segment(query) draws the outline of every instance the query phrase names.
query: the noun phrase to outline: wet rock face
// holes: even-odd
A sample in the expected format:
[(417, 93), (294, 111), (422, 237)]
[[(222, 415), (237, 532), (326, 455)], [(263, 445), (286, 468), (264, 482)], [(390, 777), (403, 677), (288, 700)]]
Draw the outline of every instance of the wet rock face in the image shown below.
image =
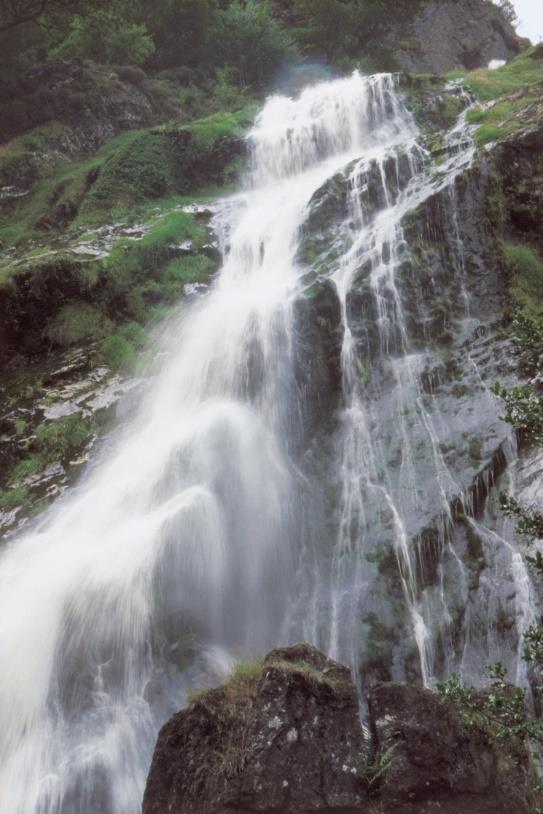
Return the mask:
[(521, 51), (521, 40), (500, 13), (481, 0), (445, 0), (441, 2), (424, 3), (410, 26), (400, 32), (393, 31), (387, 40), (393, 51), (400, 70), (441, 74), (457, 68), (474, 69), (487, 66), (492, 59), (508, 60)]
[(435, 811), (445, 814), (520, 814), (528, 812), (529, 782), (528, 761), (519, 766), (496, 748), (481, 731), (461, 729), (456, 711), (439, 695), (413, 686), (378, 683), (369, 694), (369, 707), (374, 745), (381, 755), (393, 747), (394, 757), (381, 783), (380, 796), (384, 811), (392, 811), (396, 814), (428, 814)]
[(232, 702), (232, 691), (227, 688), (206, 693), (166, 724), (159, 736), (143, 802), (143, 814), (163, 814), (168, 811), (186, 814), (230, 813), (251, 811), (280, 812), (353, 812), (366, 810), (366, 787), (361, 770), (363, 763), (363, 738), (358, 716), (358, 700), (349, 670), (326, 657), (308, 644), (273, 651), (266, 657), (256, 678), (254, 689), (240, 705), (237, 717), (225, 724)]
[[(502, 183), (502, 189), (507, 207), (508, 224), (514, 238), (537, 246), (543, 252), (543, 231), (541, 227), (543, 217), (543, 102), (522, 113), (526, 125), (525, 129), (507, 140), (502, 146), (497, 157), (497, 163)], [(543, 48), (538, 51), (543, 55)]]
[[(399, 321), (390, 323), (388, 356), (383, 347), (372, 264), (363, 254), (347, 289), (345, 308), (370, 435), (381, 443), (381, 463), (401, 510), (402, 522), (417, 560), (414, 567), (418, 596), (428, 609), (428, 617), (441, 620), (432, 643), (433, 674), (449, 675), (452, 641), (454, 664), (469, 664), (470, 678), (477, 684), (488, 627), (499, 630), (504, 662), (514, 669), (518, 630), (514, 600), (518, 590), (510, 565), (510, 550), (499, 539), (511, 540), (514, 528), (504, 526), (499, 511), (485, 518), (485, 513), (501, 488), (498, 482), (514, 452), (510, 440), (510, 427), (502, 420), (503, 406), (490, 390), (492, 383), (518, 384), (517, 358), (511, 338), (503, 327), (503, 313), (510, 305), (510, 277), (500, 257), (500, 240), (538, 244), (541, 238), (536, 222), (541, 212), (541, 130), (531, 127), (486, 154), (457, 176), (453, 184), (439, 186), (444, 161), (438, 150), (433, 160), (435, 191), (403, 217), (394, 278), (411, 353), (404, 355)], [(327, 356), (328, 366), (315, 364), (333, 347), (338, 347), (342, 329), (321, 294), (350, 246), (348, 193), (353, 184), (353, 164), (317, 192), (310, 206), (299, 261), (308, 267), (305, 311), (299, 306), (297, 315), (309, 314), (311, 324), (332, 326), (328, 335), (312, 332), (304, 388), (318, 421), (304, 425), (315, 432), (314, 453), (303, 465), (329, 498), (321, 501), (328, 516), (321, 522), (323, 562), (337, 531), (339, 492), (334, 476), (338, 463), (329, 453), (326, 434), (342, 440), (342, 351)], [(376, 681), (419, 681), (420, 669), (405, 607), (394, 541), (397, 526), (385, 503), (373, 495), (365, 501), (364, 564), (365, 587), (356, 606), (359, 642), (357, 665), (365, 687)], [(405, 158), (401, 153), (384, 161), (381, 174), (371, 163), (360, 176), (360, 199), (369, 222), (383, 211), (383, 178), (393, 200), (406, 185)], [(500, 610), (492, 621), (480, 622), (477, 608), (487, 607), (490, 596)], [(427, 443), (424, 422), (417, 422), (417, 405), (421, 405), (435, 431), (433, 443)], [(413, 438), (407, 455), (399, 425)], [(405, 398), (405, 426), (396, 405)], [(395, 361), (403, 355), (405, 373), (400, 375)], [(298, 336), (306, 336), (305, 322), (300, 318)], [(410, 460), (414, 478), (403, 467)], [(485, 522), (499, 535), (484, 532)], [(330, 390), (329, 382), (338, 381), (337, 392)], [(442, 487), (446, 490), (447, 508), (445, 512)], [(385, 302), (390, 315), (390, 289)]]
[[(461, 729), (456, 711), (445, 699), (425, 689), (394, 684), (376, 684), (369, 696), (369, 722), (373, 744), (364, 743), (355, 688), (349, 670), (306, 644), (272, 651), (256, 671), (251, 683), (236, 687), (236, 677), (221, 689), (206, 692), (166, 724), (159, 736), (145, 792), (142, 814), (243, 814), (247, 812), (366, 814), (499, 814), (528, 812), (529, 763), (527, 754), (514, 763), (479, 731)], [(387, 764), (381, 774), (374, 767)], [(379, 762), (386, 753), (392, 757)]]

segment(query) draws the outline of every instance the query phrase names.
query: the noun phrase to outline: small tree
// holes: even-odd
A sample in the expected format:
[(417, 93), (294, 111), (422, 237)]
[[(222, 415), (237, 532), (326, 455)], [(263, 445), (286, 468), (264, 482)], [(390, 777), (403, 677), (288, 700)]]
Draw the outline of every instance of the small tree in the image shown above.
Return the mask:
[(59, 46), (51, 51), (52, 55), (65, 59), (88, 58), (100, 63), (141, 65), (153, 52), (155, 47), (145, 25), (127, 21), (113, 9), (98, 9), (85, 16), (76, 16), (71, 22), (69, 33)]
[(36, 21), (53, 9), (64, 8), (75, 5), (79, 0), (0, 0), (0, 32), (7, 31), (27, 23)]
[(518, 17), (514, 6), (511, 0), (494, 0), (494, 4), (498, 6), (507, 22), (514, 26), (518, 25)]
[(261, 84), (270, 79), (280, 66), (295, 53), (293, 43), (288, 32), (282, 28), (278, 20), (272, 16), (270, 7), (267, 1), (248, 0), (244, 3), (235, 0), (228, 7), (217, 12), (209, 43), (210, 55), (218, 66), (230, 66), (236, 70), (241, 85)]

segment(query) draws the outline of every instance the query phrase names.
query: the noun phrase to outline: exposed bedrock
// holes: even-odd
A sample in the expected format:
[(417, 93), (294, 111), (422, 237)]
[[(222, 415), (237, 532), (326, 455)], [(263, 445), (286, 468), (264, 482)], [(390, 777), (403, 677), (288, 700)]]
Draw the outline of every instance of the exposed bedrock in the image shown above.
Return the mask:
[(522, 41), (515, 33), (513, 28), (495, 8), (480, 0), (441, 0), (441, 2), (423, 3), (413, 21), (399, 32), (393, 29), (386, 44), (393, 49), (396, 62), (402, 70), (435, 73), (444, 73), (454, 68), (466, 68), (470, 70), (488, 65), (491, 60), (497, 59), (508, 60), (520, 51)]
[[(501, 516), (496, 502), (499, 489), (526, 489), (522, 456), (514, 484), (501, 478), (517, 454), (517, 443), (503, 419), (503, 405), (490, 389), (496, 380), (510, 385), (518, 381), (517, 356), (503, 318), (511, 307), (511, 278), (500, 253), (501, 240), (538, 242), (532, 214), (541, 203), (540, 128), (510, 138), (458, 175), (452, 184), (439, 184), (440, 164), (436, 164), (435, 191), (403, 218), (395, 274), (398, 304), (384, 303), (395, 317), (384, 348), (372, 264), (365, 261), (355, 270), (345, 301), (346, 318), (352, 337), (369, 436), (378, 446), (376, 468), (396, 501), (413, 556), (409, 586), (428, 620), (440, 620), (431, 629), (432, 672), (443, 676), (460, 665), (476, 683), (489, 630), (503, 643), (499, 656), (513, 668), (516, 662), (516, 645), (523, 623), (519, 577), (511, 567), (513, 529)], [(344, 431), (341, 346), (344, 328), (333, 274), (354, 240), (349, 204), (354, 179), (352, 165), (317, 192), (311, 205), (299, 258), (308, 268), (304, 303), (298, 306), (300, 351), (299, 377), (311, 414), (304, 464), (322, 490), (319, 505), (325, 553), (337, 532), (340, 483), (335, 474), (340, 466), (331, 453)], [(397, 544), (397, 519), (375, 490), (364, 503), (366, 536), (362, 551), (345, 555), (345, 573), (354, 573), (361, 560), (365, 583), (358, 599), (354, 582), (350, 589), (349, 619), (356, 619), (360, 632), (358, 660), (362, 685), (378, 680), (415, 681), (421, 668), (406, 608)], [(408, 184), (406, 158), (400, 154), (368, 167), (359, 182), (363, 207), (369, 222), (385, 210), (385, 193), (395, 199)], [(480, 617), (480, 607), (492, 608), (492, 619)]]

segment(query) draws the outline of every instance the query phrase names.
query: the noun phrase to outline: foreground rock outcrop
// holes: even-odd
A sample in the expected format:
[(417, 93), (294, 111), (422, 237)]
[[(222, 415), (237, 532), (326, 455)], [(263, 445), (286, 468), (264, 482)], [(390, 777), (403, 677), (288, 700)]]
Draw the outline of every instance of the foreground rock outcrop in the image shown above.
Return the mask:
[(529, 754), (514, 759), (498, 749), (481, 729), (462, 730), (457, 712), (445, 698), (415, 686), (379, 684), (372, 689), (369, 699), (371, 742), (365, 741), (359, 719), (357, 694), (349, 670), (306, 644), (272, 651), (261, 663), (239, 669), (224, 687), (202, 693), (162, 728), (155, 751), (143, 803), (143, 814), (242, 814), (246, 812), (360, 812), (386, 814), (504, 814), (529, 812)]

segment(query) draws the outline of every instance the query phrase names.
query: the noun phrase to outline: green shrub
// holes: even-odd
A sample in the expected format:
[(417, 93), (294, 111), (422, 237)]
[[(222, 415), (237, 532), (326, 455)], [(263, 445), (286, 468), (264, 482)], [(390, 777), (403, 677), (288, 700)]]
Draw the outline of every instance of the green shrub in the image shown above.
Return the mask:
[(75, 16), (71, 21), (69, 33), (59, 46), (52, 50), (51, 57), (69, 60), (80, 59), (91, 59), (99, 63), (141, 65), (154, 52), (155, 47), (145, 25), (127, 21), (124, 17), (110, 8), (105, 7), (92, 10), (91, 14)]
[(12, 483), (16, 483), (36, 474), (41, 471), (44, 467), (43, 459), (39, 456), (32, 456), (34, 457), (27, 458), (19, 462), (11, 473), (10, 479)]
[(469, 442), (468, 451), (469, 459), (473, 466), (477, 466), (481, 462), (482, 456), (482, 443), (480, 438), (476, 437), (472, 437)]
[(28, 491), (24, 486), (7, 490), (0, 490), (0, 510), (7, 511), (11, 510), (20, 506), (24, 506), (28, 504)]
[(487, 110), (483, 110), (479, 108), (474, 108), (468, 111), (467, 118), (469, 123), (480, 125), (476, 134), (476, 142), (480, 146), (502, 139), (514, 132), (521, 126), (520, 121), (515, 118), (515, 113), (520, 110), (524, 103), (518, 101), (515, 103), (505, 100)]
[(80, 447), (90, 439), (94, 432), (94, 424), (92, 420), (82, 418), (78, 413), (52, 421), (43, 422), (35, 430), (38, 448), (45, 461), (56, 461), (63, 457), (71, 450)]
[(269, 80), (283, 63), (295, 55), (294, 45), (289, 32), (281, 26), (277, 19), (272, 15), (270, 5), (266, 0), (233, 0), (227, 7), (218, 11), (215, 16), (214, 25), (210, 34), (210, 46), (213, 58), (219, 66), (227, 65), (238, 72), (240, 85), (261, 84)]
[(48, 324), (44, 332), (46, 337), (56, 345), (66, 347), (88, 339), (101, 339), (108, 335), (113, 329), (113, 323), (103, 313), (100, 309), (87, 303), (79, 302), (75, 302), (64, 305), (57, 314)]
[(27, 422), (25, 419), (21, 418), (16, 418), (14, 424), (17, 435), (22, 435), (25, 431), (27, 427)]
[(515, 301), (526, 310), (527, 314), (531, 316), (539, 316), (543, 311), (543, 261), (535, 249), (525, 244), (501, 243), (501, 248), (505, 264), (511, 274), (512, 293)]
[(522, 431), (525, 440), (539, 446), (543, 445), (543, 396), (538, 393), (529, 385), (519, 386), (508, 389), (496, 382), (492, 387), (492, 391), (504, 401), (505, 413), (501, 418), (518, 430)]
[(463, 100), (456, 96), (449, 96), (444, 101), (442, 109), (442, 115), (446, 126), (451, 127), (455, 124), (464, 106)]
[(149, 340), (149, 336), (146, 330), (139, 324), (135, 322), (130, 322), (119, 329), (118, 333), (128, 341), (132, 346), (138, 350), (143, 350), (147, 345)]
[(456, 707), (459, 713), (461, 726), (467, 730), (478, 729), (483, 730), (491, 739), (500, 741), (509, 754), (516, 756), (524, 756), (527, 742), (531, 740), (543, 744), (543, 728), (540, 722), (530, 715), (527, 708), (525, 690), (515, 686), (507, 681), (507, 672), (501, 663), (496, 663), (485, 670), (491, 679), (489, 691), (483, 693), (470, 686), (462, 683), (458, 674), (453, 674), (447, 681), (438, 683), (436, 689)]
[(117, 332), (103, 341), (100, 348), (100, 355), (105, 364), (115, 370), (126, 372), (131, 372), (135, 367), (137, 360), (137, 353), (134, 347), (128, 339), (119, 332)]

